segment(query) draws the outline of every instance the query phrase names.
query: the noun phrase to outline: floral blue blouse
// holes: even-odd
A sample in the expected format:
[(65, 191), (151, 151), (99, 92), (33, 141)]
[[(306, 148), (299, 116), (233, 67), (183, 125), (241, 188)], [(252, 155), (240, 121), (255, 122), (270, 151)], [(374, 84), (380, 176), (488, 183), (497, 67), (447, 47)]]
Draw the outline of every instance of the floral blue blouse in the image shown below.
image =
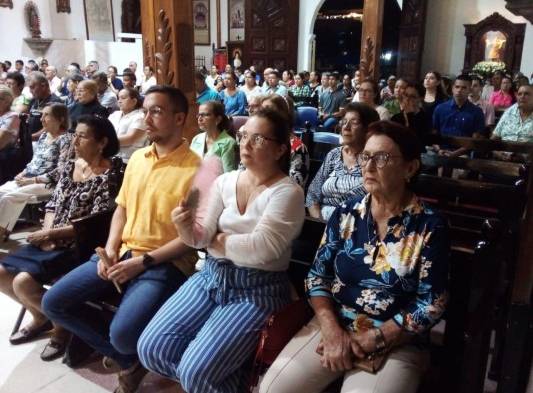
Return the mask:
[(425, 333), (438, 322), (444, 312), (448, 297), (447, 290), (449, 247), (448, 229), (444, 219), (426, 207), (415, 197), (410, 205), (399, 215), (389, 220), (386, 236), (380, 242), (370, 210), (371, 195), (361, 198), (353, 198), (335, 210), (328, 222), (322, 243), (306, 280), (308, 297), (319, 296), (331, 297), (334, 301), (341, 321), (347, 329), (354, 331), (363, 330), (380, 325), (391, 318), (408, 332), (419, 334)]

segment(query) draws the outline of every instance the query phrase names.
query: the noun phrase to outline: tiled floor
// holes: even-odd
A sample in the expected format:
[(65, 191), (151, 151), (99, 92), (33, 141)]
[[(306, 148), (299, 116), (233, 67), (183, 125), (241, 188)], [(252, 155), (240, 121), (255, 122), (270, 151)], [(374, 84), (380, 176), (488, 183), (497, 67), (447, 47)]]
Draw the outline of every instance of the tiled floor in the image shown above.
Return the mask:
[[(33, 342), (15, 346), (10, 344), (8, 339), (21, 307), (5, 295), (0, 294), (0, 393), (58, 393), (69, 392), (92, 393), (103, 393), (112, 392), (116, 385), (116, 376), (105, 371), (101, 366), (99, 356), (93, 356), (90, 361), (86, 362), (76, 370), (70, 368), (63, 364), (60, 359), (50, 362), (43, 362), (40, 358), (40, 354), (49, 337), (44, 336)], [(176, 384), (171, 381), (149, 374), (145, 379), (138, 393), (147, 393), (151, 392), (168, 393), (177, 391)], [(9, 251), (23, 244), (27, 234), (33, 228), (30, 228), (11, 236), (9, 241), (5, 243), (0, 243), (0, 258), (4, 257)], [(31, 317), (26, 315), (23, 325), (29, 322)]]

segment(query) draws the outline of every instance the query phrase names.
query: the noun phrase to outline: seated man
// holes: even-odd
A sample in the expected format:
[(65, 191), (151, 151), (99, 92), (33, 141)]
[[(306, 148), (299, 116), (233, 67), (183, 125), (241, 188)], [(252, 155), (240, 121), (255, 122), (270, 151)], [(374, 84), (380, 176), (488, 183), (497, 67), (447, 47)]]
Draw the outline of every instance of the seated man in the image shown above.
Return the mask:
[(519, 88), (517, 95), (517, 102), (506, 110), (499, 121), (492, 135), (492, 139), (501, 139), (505, 141), (520, 142), (526, 142), (533, 143), (533, 85), (524, 85)]
[(264, 91), (265, 95), (276, 94), (283, 96), (287, 96), (288, 95), (288, 91), (286, 87), (280, 84), (280, 76), (278, 71), (273, 70), (269, 73), (267, 81), (268, 83), (267, 87)]
[(319, 108), (320, 116), (324, 126), (328, 131), (332, 131), (342, 117), (344, 113), (341, 107), (343, 107), (346, 98), (341, 84), (339, 87), (339, 74), (336, 72), (332, 72), (329, 77), (329, 88), (325, 90), (319, 97)]
[[(111, 264), (107, 264), (95, 255), (88, 261), (66, 275), (49, 290), (42, 303), (44, 313), (51, 319), (75, 334), (105, 356), (104, 365), (109, 366), (114, 362), (120, 367), (118, 392), (134, 392), (146, 372), (138, 361), (136, 347), (140, 334), (159, 308), (178, 288), (194, 270), (195, 257), (177, 236), (176, 230), (171, 220), (171, 211), (185, 198), (201, 160), (189, 147), (182, 134), (188, 110), (187, 99), (179, 89), (166, 86), (154, 86), (147, 91), (144, 106), (148, 137), (154, 144), (138, 150), (130, 157), (121, 189), (116, 201), (118, 205), (114, 214), (107, 243), (105, 248)], [(102, 298), (114, 290), (113, 281), (122, 286), (125, 294), (106, 334), (96, 325), (84, 306), (86, 301)]]
[(51, 93), (48, 80), (42, 72), (32, 72), (29, 77), (29, 88), (33, 97), (33, 98), (29, 105), (29, 114), (28, 123), (29, 131), (31, 132), (33, 141), (37, 141), (44, 131), (41, 121), (42, 113), (43, 108), (49, 103), (54, 102), (61, 102), (60, 98)]
[(102, 72), (98, 72), (92, 75), (92, 80), (97, 83), (98, 95), (98, 101), (110, 114), (119, 109), (118, 104), (117, 95), (111, 90), (110, 86), (111, 84), (108, 80), (106, 73)]
[[(467, 75), (460, 75), (455, 80), (452, 89), (453, 97), (449, 100), (437, 106), (433, 114), (433, 127), (441, 136), (458, 137), (478, 137), (482, 135), (485, 129), (485, 118), (482, 110), (468, 100), (471, 88), (471, 78)], [(453, 156), (459, 156), (467, 152), (465, 148), (460, 148), (453, 151), (446, 147), (442, 148), (437, 146), (438, 153), (442, 155)]]

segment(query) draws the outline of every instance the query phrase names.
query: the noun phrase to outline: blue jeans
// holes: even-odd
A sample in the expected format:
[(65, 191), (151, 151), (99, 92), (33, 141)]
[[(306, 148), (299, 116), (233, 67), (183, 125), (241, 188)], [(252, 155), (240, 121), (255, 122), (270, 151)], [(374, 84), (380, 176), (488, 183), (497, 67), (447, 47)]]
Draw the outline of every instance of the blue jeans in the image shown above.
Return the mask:
[[(129, 368), (137, 359), (136, 345), (138, 339), (143, 330), (163, 303), (176, 291), (186, 278), (174, 265), (167, 263), (157, 265), (147, 270), (123, 285), (123, 295), (119, 306), (108, 329), (100, 315), (94, 316), (94, 311), (84, 302), (100, 300), (115, 291), (112, 282), (100, 278), (97, 274), (97, 265), (98, 257), (94, 254), (89, 261), (81, 265), (64, 276), (47, 291), (42, 301), (42, 311), (52, 320), (76, 335), (101, 354), (111, 357), (123, 368)], [(128, 252), (122, 256), (122, 260), (129, 258), (132, 253)]]
[(333, 117), (329, 117), (323, 121), (323, 127), (329, 132), (335, 131), (334, 130), (336, 125), (338, 124), (339, 120)]

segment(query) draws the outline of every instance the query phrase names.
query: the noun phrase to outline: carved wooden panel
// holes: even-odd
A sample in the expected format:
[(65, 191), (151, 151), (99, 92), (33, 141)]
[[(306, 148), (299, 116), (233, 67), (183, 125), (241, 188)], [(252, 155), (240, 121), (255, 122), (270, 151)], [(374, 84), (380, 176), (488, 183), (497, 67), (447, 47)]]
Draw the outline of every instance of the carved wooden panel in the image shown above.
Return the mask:
[(361, 78), (370, 77), (376, 80), (379, 78), (379, 61), (381, 53), (381, 48), (383, 24), (383, 17), (385, 0), (364, 1), (362, 33), (361, 42), (360, 68)]
[(533, 2), (530, 0), (506, 0), (506, 4), (505, 7), (515, 15), (520, 15), (527, 19), (533, 24)]
[(399, 32), (399, 36), (397, 74), (402, 77), (415, 81), (419, 79), (422, 54), (424, 44), (425, 20), (427, 4), (427, 0), (403, 0), (402, 17)]
[(197, 130), (196, 112), (197, 114), (196, 95), (194, 87), (194, 51), (192, 13), (192, 2), (180, 0), (144, 0), (140, 2), (141, 9), (144, 63), (154, 67), (158, 84), (166, 84), (175, 86), (181, 89), (188, 99), (190, 109), (185, 128), (184, 136), (190, 140)]
[(520, 70), (526, 24), (513, 23), (497, 13), (494, 13), (476, 24), (465, 24), (465, 30), (466, 42), (464, 66), (463, 72), (469, 72), (475, 64), (486, 59), (487, 44), (484, 37), (490, 32), (500, 32), (505, 38), (505, 45), (501, 54), (501, 60), (504, 61), (509, 71), (516, 72)]
[(269, 66), (273, 66), (281, 71), (288, 68), (296, 69), (297, 61), (298, 22), (299, 12), (299, 0), (246, 0), (245, 11), (246, 15), (245, 32), (245, 46), (243, 60), (243, 65), (247, 67), (253, 64), (260, 71)]

